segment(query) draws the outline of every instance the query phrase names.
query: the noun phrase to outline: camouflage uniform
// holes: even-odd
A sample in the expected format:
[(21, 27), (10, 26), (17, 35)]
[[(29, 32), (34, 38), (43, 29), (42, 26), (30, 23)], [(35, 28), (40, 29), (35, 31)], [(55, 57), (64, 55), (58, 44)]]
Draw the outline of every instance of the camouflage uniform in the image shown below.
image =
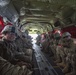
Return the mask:
[(44, 47), (44, 52), (47, 53), (49, 52), (49, 43), (48, 34), (45, 35)]
[[(19, 47), (17, 47), (14, 41), (15, 40), (15, 28), (13, 26), (10, 26), (8, 25), (4, 27), (4, 29), (2, 30), (2, 32), (1, 32), (3, 34), (3, 38), (1, 39), (1, 41), (0, 41), (0, 56), (2, 56), (5, 59), (11, 62), (12, 61), (13, 62), (13, 60), (20, 60), (20, 61), (24, 61), (24, 62), (30, 62), (30, 58), (27, 56), (24, 55), (24, 52), (21, 51), (19, 48)], [(13, 36), (12, 35), (13, 35)], [(12, 36), (12, 37), (11, 36)], [(12, 38), (13, 37), (13, 38)]]
[[(63, 72), (66, 73), (70, 72), (72, 67), (73, 67), (74, 63), (73, 65), (72, 60), (74, 59), (73, 55), (74, 57), (75, 49), (76, 49), (73, 39), (71, 38), (71, 34), (67, 32), (66, 32), (62, 35), (66, 34), (65, 35), (66, 38), (62, 38), (61, 45), (62, 43), (62, 49), (60, 51), (60, 55), (62, 59), (62, 63), (59, 64), (59, 65), (64, 67)], [(73, 62), (75, 62), (74, 60)]]
[(26, 68), (28, 67), (24, 66), (13, 65), (9, 62), (4, 59), (0, 56), (0, 75), (32, 75), (32, 71), (31, 71), (28, 69)]
[(31, 38), (30, 40), (27, 36), (27, 39), (23, 34), (22, 37), (20, 37), (22, 41), (24, 44), (23, 46), (27, 48), (28, 50), (29, 48), (32, 49), (32, 47)]
[(60, 63), (61, 62), (61, 58), (60, 53), (62, 51), (60, 51), (62, 47), (61, 44), (58, 44), (56, 48), (56, 58), (57, 58), (55, 62), (56, 63)]
[(24, 51), (25, 56), (29, 56), (29, 57), (32, 61), (32, 51), (33, 53), (32, 49), (27, 48), (25, 43), (27, 42), (23, 41), (20, 37), (16, 39), (15, 42), (16, 44), (23, 53)]
[(38, 35), (36, 39), (36, 44), (39, 45), (40, 45), (41, 35)]
[(62, 38), (60, 41), (60, 45), (62, 46), (58, 47), (58, 53), (61, 59), (62, 63), (58, 63), (57, 65), (61, 67), (65, 67), (65, 62), (66, 58), (65, 60), (66, 56), (65, 51), (65, 46), (64, 48), (65, 42), (63, 40)]
[(58, 51), (59, 53), (59, 43), (61, 36), (59, 33), (55, 33), (54, 36), (54, 47), (53, 45), (54, 49), (53, 47), (54, 51), (54, 55), (56, 60), (55, 62), (60, 62), (60, 59)]
[(69, 63), (71, 66), (71, 73), (67, 74), (68, 75), (76, 75), (76, 47), (74, 43), (75, 42), (71, 42), (71, 45), (69, 42), (69, 46), (70, 45), (68, 49), (69, 51), (66, 58), (66, 63)]
[(18, 60), (26, 62), (31, 62), (29, 57), (24, 55), (24, 52), (20, 51), (21, 50), (17, 47), (15, 46), (17, 45), (13, 42), (12, 41), (8, 41), (4, 39), (5, 40), (0, 41), (0, 55), (4, 58), (12, 63), (14, 60)]
[(56, 40), (52, 39), (50, 41), (50, 46), (53, 53), (55, 56), (56, 50), (55, 52), (56, 46), (55, 45), (55, 41)]
[(64, 66), (63, 64), (65, 63), (66, 54), (65, 53), (67, 52), (64, 52), (69, 50), (66, 50), (66, 46), (67, 44), (66, 40), (62, 38), (60, 41), (61, 47), (59, 51), (60, 56), (62, 60), (62, 63), (60, 63)]
[(52, 50), (50, 50), (52, 54), (52, 59), (55, 59), (56, 49), (56, 48), (55, 44), (56, 46), (55, 41), (53, 34), (51, 34), (50, 37), (50, 49)]
[[(14, 40), (15, 40), (15, 30), (14, 27), (8, 25), (4, 27), (4, 29), (2, 30), (2, 32), (1, 32), (3, 36), (2, 39), (0, 40), (0, 56), (12, 64), (14, 64), (15, 65), (18, 64), (19, 66), (26, 65), (28, 69), (29, 68), (30, 70), (31, 66), (28, 65), (30, 61), (30, 58), (27, 56), (24, 55), (24, 52), (20, 51), (20, 49), (16, 46), (16, 44), (14, 43)], [(20, 68), (17, 67), (14, 67), (18, 69), (17, 71), (15, 69), (14, 72), (12, 73), (12, 75), (16, 74), (15, 75), (19, 75), (17, 73)], [(8, 71), (7, 75), (11, 75), (9, 73), (11, 73), (11, 72), (13, 69), (11, 71)], [(19, 62), (24, 61), (24, 63), (19, 63)], [(7, 67), (9, 68), (8, 66), (4, 67), (7, 68)], [(2, 74), (4, 70), (2, 71)], [(28, 62), (26, 63), (26, 62)], [(28, 64), (27, 64), (28, 63)]]

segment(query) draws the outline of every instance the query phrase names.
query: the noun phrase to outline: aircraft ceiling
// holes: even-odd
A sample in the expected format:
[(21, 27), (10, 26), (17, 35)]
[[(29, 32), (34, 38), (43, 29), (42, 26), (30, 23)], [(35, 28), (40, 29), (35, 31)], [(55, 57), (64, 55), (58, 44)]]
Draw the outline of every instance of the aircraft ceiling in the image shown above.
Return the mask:
[[(46, 30), (50, 30), (49, 27), (49, 25), (53, 27), (54, 23), (55, 25), (56, 26), (61, 25), (63, 27), (70, 24), (76, 23), (75, 20), (76, 22), (76, 0), (11, 0), (11, 1), (13, 4), (16, 10), (20, 16), (19, 15), (20, 19), (20, 23), (26, 27), (27, 28), (36, 28), (37, 26), (38, 30), (40, 28), (45, 28)], [(30, 22), (33, 24), (28, 23)]]

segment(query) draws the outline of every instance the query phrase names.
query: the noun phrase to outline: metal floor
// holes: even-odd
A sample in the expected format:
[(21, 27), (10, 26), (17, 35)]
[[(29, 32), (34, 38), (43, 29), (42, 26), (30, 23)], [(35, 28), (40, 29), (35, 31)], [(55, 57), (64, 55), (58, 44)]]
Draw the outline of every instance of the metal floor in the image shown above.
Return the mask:
[[(37, 62), (37, 64), (35, 64), (35, 68), (34, 69), (35, 69), (35, 75), (64, 75), (59, 68), (59, 70), (55, 68), (53, 68), (53, 66), (51, 65), (51, 63), (49, 63), (48, 59), (47, 59), (47, 56), (41, 51), (40, 47), (37, 45), (36, 44), (33, 44), (33, 49), (34, 49), (34, 56), (35, 56), (35, 60), (34, 63)], [(60, 74), (58, 73), (61, 72)], [(59, 72), (56, 71), (59, 71)], [(36, 66), (36, 65), (38, 65)], [(50, 61), (51, 62), (51, 61)], [(39, 71), (39, 72), (38, 72)], [(38, 73), (38, 74), (37, 74)]]

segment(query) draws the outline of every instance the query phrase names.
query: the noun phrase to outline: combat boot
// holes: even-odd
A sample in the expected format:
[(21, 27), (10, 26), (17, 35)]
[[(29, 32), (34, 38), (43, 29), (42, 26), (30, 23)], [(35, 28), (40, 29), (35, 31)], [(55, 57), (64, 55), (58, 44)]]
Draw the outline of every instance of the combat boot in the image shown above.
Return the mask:
[(58, 60), (54, 61), (56, 63), (61, 63), (61, 59), (56, 59)]
[(66, 64), (63, 70), (62, 70), (64, 74), (65, 72), (65, 74), (69, 72), (70, 72), (70, 68), (69, 64)]
[(64, 75), (76, 75), (75, 72), (71, 72), (66, 74)]
[(58, 66), (62, 68), (64, 68), (66, 66), (64, 62), (60, 62), (62, 63), (57, 63)]

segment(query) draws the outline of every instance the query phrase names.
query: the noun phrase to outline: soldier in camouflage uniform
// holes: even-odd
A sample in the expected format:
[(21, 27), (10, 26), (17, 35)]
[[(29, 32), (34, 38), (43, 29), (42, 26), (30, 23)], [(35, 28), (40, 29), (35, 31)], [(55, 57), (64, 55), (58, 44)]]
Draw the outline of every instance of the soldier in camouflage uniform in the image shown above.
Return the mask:
[[(71, 71), (65, 75), (76, 75), (76, 45), (74, 44), (69, 50), (71, 51), (69, 52), (67, 58), (66, 56), (66, 61), (69, 62), (71, 67), (70, 66), (71, 70)], [(66, 70), (65, 68), (64, 71)]]
[(61, 62), (60, 56), (60, 52), (59, 54), (60, 50), (61, 44), (60, 46), (61, 34), (60, 33), (56, 33), (54, 34), (55, 42), (55, 47), (56, 45), (55, 54), (55, 59), (56, 59), (55, 63), (57, 63)]
[(75, 49), (75, 45), (72, 38), (71, 39), (71, 34), (67, 32), (65, 32), (62, 36), (62, 47), (60, 51), (61, 51), (60, 54), (62, 59), (62, 63), (59, 64), (59, 65), (64, 67), (64, 69), (62, 70), (65, 74), (66, 73), (70, 72), (72, 67), (73, 67), (72, 58), (73, 60), (72, 56), (74, 55), (76, 47)]
[(21, 51), (24, 52), (26, 56), (30, 56), (29, 57), (32, 61), (32, 52), (33, 54), (32, 48), (31, 50), (29, 46), (27, 47), (26, 45), (27, 41), (22, 39), (25, 39), (23, 38), (22, 38), (18, 36), (17, 37), (15, 41), (15, 42)]
[(4, 26), (6, 27), (2, 30), (1, 34), (2, 32), (3, 37), (0, 42), (0, 56), (7, 60), (8, 61), (13, 64), (17, 64), (18, 61), (22, 61), (28, 64), (32, 62), (31, 61), (29, 57), (27, 56), (25, 56), (24, 52), (21, 52), (20, 50), (16, 45), (14, 41), (16, 37), (15, 34), (15, 28), (12, 26), (6, 25), (8, 26)]
[(36, 39), (36, 44), (40, 46), (41, 35), (39, 33)]
[[(65, 51), (67, 56), (66, 57), (66, 63), (69, 64), (70, 70), (70, 72), (65, 75), (76, 75), (76, 45), (73, 40), (72, 38), (68, 40), (67, 39), (68, 45), (67, 47), (69, 48), (66, 48), (68, 51), (69, 52)], [(64, 73), (67, 72), (67, 68), (69, 67), (65, 67), (63, 70)]]
[(54, 56), (55, 54), (55, 50), (54, 43), (55, 45), (54, 40), (54, 38), (53, 34), (51, 34), (50, 39), (50, 46), (51, 50), (53, 53)]
[(49, 43), (48, 38), (48, 34), (45, 34), (44, 37), (42, 45), (43, 46), (43, 50), (45, 53), (49, 53)]
[(31, 71), (25, 66), (20, 66), (11, 64), (11, 63), (4, 59), (0, 56), (0, 75), (32, 75), (32, 71)]

